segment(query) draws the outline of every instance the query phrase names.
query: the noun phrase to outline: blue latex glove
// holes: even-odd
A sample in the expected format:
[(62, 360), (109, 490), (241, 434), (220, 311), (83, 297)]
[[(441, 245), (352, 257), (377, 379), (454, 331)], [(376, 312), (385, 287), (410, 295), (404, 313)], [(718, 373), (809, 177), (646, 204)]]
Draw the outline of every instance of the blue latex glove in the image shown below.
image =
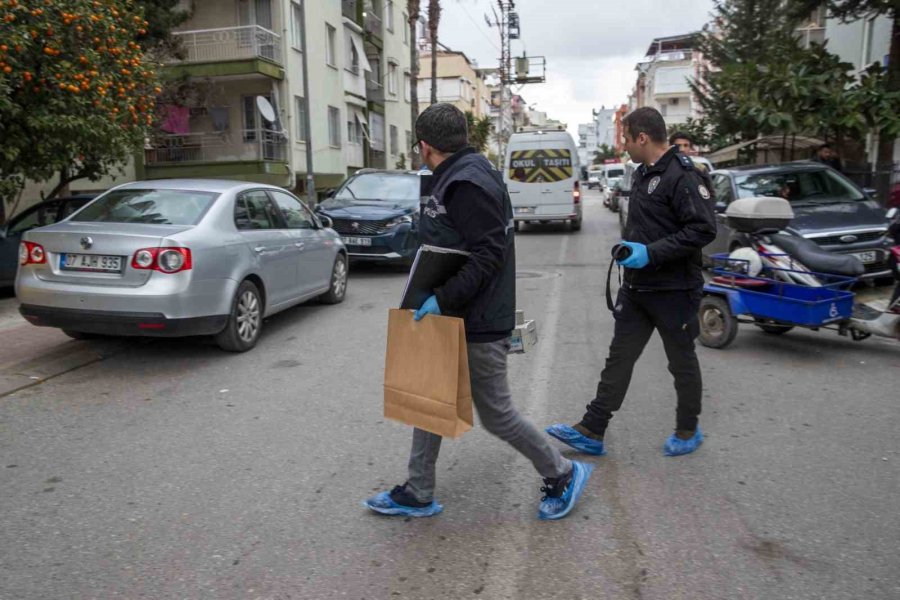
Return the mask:
[(414, 316), (414, 321), (419, 321), (428, 314), (441, 315), (441, 311), (435, 295), (430, 296), (416, 312)]
[(630, 248), (632, 252), (628, 258), (622, 261), (616, 261), (623, 267), (634, 269), (641, 269), (645, 267), (649, 264), (649, 257), (647, 248), (644, 244), (632, 242), (623, 241), (622, 244)]

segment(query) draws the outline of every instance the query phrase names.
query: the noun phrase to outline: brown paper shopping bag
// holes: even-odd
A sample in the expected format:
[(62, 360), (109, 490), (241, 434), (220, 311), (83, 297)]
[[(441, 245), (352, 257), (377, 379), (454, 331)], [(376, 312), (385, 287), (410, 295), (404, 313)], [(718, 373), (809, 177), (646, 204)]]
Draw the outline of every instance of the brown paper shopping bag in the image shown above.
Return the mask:
[(430, 315), (418, 322), (413, 321), (413, 311), (394, 309), (389, 313), (384, 389), (384, 416), (445, 437), (457, 438), (473, 426), (473, 411), (464, 326), (462, 319)]

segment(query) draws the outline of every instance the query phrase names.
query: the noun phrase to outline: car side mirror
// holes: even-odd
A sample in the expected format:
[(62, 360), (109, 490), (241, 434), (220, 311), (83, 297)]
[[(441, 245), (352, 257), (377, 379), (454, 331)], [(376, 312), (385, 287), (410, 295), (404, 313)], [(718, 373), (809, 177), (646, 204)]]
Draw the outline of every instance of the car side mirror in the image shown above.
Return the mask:
[(892, 207), (887, 211), (886, 216), (887, 219), (890, 220), (894, 219), (898, 214), (898, 212), (900, 212), (897, 207)]
[(863, 188), (864, 193), (870, 197), (874, 199), (877, 198), (877, 189), (873, 188)]
[(333, 228), (334, 226), (333, 220), (329, 217), (325, 215), (321, 214), (317, 214), (317, 217), (321, 223), (324, 228)]
[(723, 201), (719, 201), (715, 203), (715, 211), (718, 213), (725, 213), (727, 209), (728, 205), (724, 202)]

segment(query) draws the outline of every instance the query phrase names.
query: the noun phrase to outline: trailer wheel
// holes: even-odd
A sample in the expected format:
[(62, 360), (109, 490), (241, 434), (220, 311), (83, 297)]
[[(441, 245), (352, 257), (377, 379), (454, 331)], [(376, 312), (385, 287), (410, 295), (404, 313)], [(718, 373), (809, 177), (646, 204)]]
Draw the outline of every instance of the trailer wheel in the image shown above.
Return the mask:
[(700, 303), (699, 314), (700, 333), (699, 340), (704, 346), (712, 348), (723, 348), (729, 345), (737, 335), (738, 327), (738, 320), (732, 313), (728, 301), (720, 296), (708, 295), (703, 297)]

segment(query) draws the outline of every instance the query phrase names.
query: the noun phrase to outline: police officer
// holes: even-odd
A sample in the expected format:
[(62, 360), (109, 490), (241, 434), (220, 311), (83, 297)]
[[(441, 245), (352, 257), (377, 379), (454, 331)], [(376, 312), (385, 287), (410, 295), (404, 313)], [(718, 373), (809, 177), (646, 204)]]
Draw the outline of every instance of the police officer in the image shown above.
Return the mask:
[[(414, 315), (416, 320), (443, 314), (464, 319), (473, 403), (485, 428), (527, 457), (544, 480), (543, 497), (537, 515), (542, 519), (560, 519), (570, 512), (585, 488), (593, 467), (565, 458), (534, 425), (522, 417), (513, 405), (507, 377), (508, 338), (515, 325), (515, 256), (513, 212), (502, 176), (478, 151), (467, 145), (467, 122), (464, 113), (451, 104), (439, 103), (427, 108), (416, 120), (416, 149), (433, 173), (428, 189), (423, 189), (419, 228), (421, 243), (469, 252), (468, 261), (457, 274), (435, 290)], [(441, 436), (415, 428), (406, 482), (363, 502), (371, 511), (394, 516), (427, 517), (440, 513), (443, 507), (434, 500), (436, 463), (442, 440)]]
[(558, 424), (546, 429), (550, 435), (583, 452), (598, 455), (605, 454), (603, 439), (609, 421), (622, 404), (632, 376), (633, 368), (654, 330), (658, 331), (662, 339), (677, 394), (676, 430), (664, 444), (665, 455), (673, 456), (693, 452), (704, 440), (697, 421), (701, 410), (702, 381), (693, 341), (699, 332), (697, 316), (703, 283), (701, 268), (701, 249), (715, 238), (716, 226), (710, 189), (690, 158), (667, 144), (665, 121), (657, 110), (647, 107), (636, 110), (624, 118), (624, 142), (632, 160), (641, 164), (636, 171), (629, 203), (629, 213), (622, 244), (630, 249), (630, 256), (618, 262), (625, 268), (624, 281), (614, 306), (615, 330), (608, 357), (596, 393), (580, 423), (573, 426)]

